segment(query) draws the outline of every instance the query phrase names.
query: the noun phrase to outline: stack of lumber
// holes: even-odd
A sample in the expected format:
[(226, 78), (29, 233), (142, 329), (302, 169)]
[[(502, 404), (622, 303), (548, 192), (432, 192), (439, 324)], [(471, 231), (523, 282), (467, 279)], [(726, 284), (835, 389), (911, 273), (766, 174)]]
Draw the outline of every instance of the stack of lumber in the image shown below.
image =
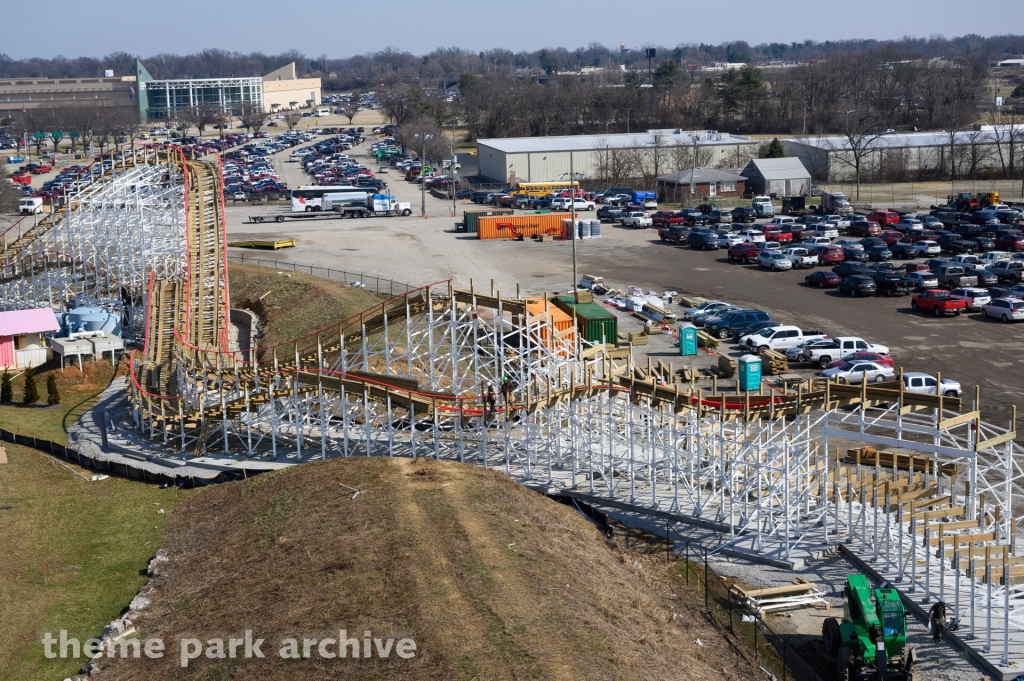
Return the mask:
[(697, 331), (697, 338), (698, 346), (711, 349), (716, 349), (719, 345), (719, 341), (703, 331)]
[(824, 593), (813, 584), (797, 577), (792, 585), (769, 588), (748, 590), (733, 584), (730, 589), (743, 603), (745, 607), (756, 615), (762, 615), (767, 612), (810, 606), (823, 609), (829, 609), (829, 603), (824, 597)]
[(789, 372), (788, 361), (785, 354), (771, 350), (767, 350), (761, 353), (762, 365), (762, 373), (765, 375), (781, 375)]
[(737, 362), (724, 354), (719, 354), (718, 360), (717, 371), (718, 375), (724, 377), (731, 377), (737, 374)]

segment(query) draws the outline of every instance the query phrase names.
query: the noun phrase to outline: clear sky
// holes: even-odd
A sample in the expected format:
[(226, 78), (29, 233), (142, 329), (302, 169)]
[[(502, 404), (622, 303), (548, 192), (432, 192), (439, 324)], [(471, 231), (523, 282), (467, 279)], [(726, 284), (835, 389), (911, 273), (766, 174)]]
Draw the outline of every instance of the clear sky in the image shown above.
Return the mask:
[(535, 0), (496, 3), (492, 0), (392, 0), (388, 2), (344, 2), (340, 0), (235, 0), (177, 0), (171, 3), (143, 2), (136, 0), (51, 0), (40, 7), (30, 2), (3, 2), (4, 36), (0, 50), (14, 58), (102, 56), (118, 50), (145, 57), (163, 52), (185, 54), (208, 48), (275, 54), (294, 48), (308, 55), (327, 54), (331, 59), (372, 52), (388, 46), (420, 55), (442, 46), (479, 50), (500, 47), (516, 51), (558, 46), (574, 49), (596, 41), (611, 47), (623, 41), (631, 48), (648, 43), (670, 47), (683, 43), (712, 43), (741, 40), (751, 43), (862, 38), (894, 39), (906, 36), (1024, 34), (1024, 3), (1020, 0), (977, 0), (970, 2), (947, 0), (797, 0), (701, 2), (682, 0), (596, 0), (557, 3)]

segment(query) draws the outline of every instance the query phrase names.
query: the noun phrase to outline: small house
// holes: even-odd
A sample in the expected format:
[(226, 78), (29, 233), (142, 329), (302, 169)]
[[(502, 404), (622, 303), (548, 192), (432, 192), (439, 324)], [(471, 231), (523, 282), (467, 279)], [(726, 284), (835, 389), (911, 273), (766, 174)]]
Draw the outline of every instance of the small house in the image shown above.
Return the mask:
[(43, 334), (59, 330), (60, 326), (52, 309), (48, 308), (20, 310), (0, 312), (0, 368), (32, 368), (46, 363), (49, 357), (49, 350), (44, 339)]
[(746, 178), (742, 176), (736, 171), (730, 169), (724, 170), (703, 167), (699, 167), (656, 177), (659, 202), (680, 203), (688, 201), (722, 198), (739, 198), (744, 194)]

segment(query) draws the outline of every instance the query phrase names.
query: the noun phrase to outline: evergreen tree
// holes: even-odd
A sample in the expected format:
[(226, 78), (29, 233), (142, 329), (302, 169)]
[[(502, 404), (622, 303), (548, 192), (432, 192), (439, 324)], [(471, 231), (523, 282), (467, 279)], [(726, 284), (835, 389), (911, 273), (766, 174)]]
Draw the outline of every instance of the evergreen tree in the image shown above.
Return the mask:
[(48, 377), (46, 385), (47, 387), (47, 405), (60, 405), (61, 397), (57, 384), (55, 373), (50, 373)]
[(778, 138), (774, 138), (769, 145), (766, 154), (766, 158), (781, 158), (785, 156), (785, 153), (782, 144)]
[(25, 373), (25, 380), (23, 392), (23, 402), (26, 404), (31, 404), (37, 402), (40, 396), (35, 378), (34, 373), (30, 368)]
[(9, 372), (5, 369), (0, 379), (0, 402), (9, 402), (13, 401), (13, 389)]

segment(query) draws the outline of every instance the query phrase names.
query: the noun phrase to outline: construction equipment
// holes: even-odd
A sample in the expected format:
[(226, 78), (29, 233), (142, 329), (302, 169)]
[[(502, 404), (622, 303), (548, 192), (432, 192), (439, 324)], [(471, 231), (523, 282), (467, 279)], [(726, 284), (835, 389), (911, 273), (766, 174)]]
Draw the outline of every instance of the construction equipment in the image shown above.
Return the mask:
[(1001, 204), (999, 192), (994, 191), (979, 194), (979, 202), (982, 208), (997, 205)]
[(912, 667), (915, 659), (915, 650), (907, 648), (906, 617), (905, 610), (896, 588), (871, 588), (867, 578), (862, 574), (847, 575), (847, 582), (844, 592), (844, 615), (841, 623), (834, 618), (827, 618), (823, 625), (823, 642), (829, 654), (837, 656), (839, 681), (913, 681)]
[(963, 212), (977, 209), (981, 207), (978, 201), (971, 192), (960, 192), (955, 195), (948, 195), (948, 201), (947, 206)]

